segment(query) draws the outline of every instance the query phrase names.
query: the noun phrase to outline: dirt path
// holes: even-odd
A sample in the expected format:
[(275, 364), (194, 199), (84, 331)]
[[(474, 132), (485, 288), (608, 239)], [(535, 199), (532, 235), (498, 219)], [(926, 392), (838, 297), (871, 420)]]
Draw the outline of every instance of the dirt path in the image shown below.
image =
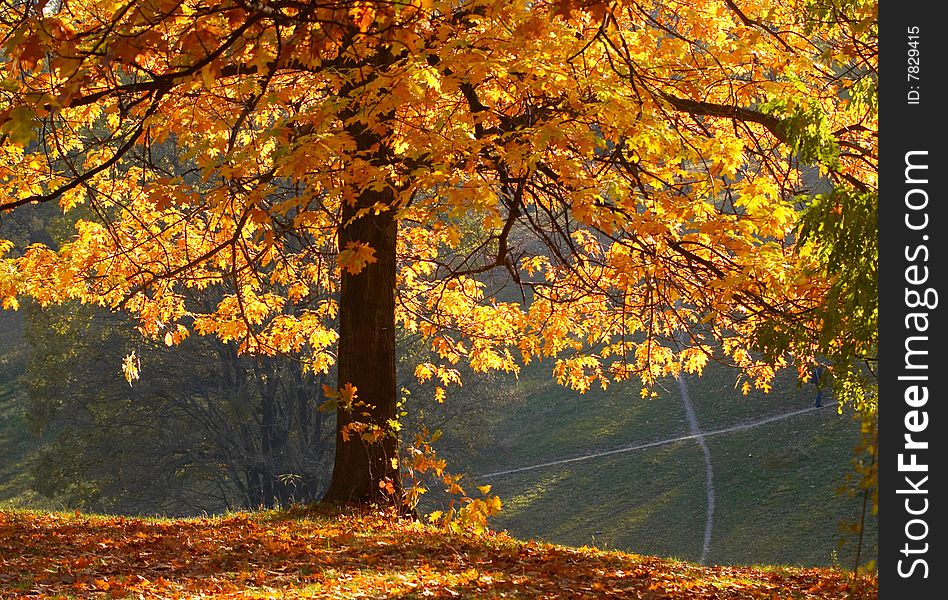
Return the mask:
[(706, 434), (701, 431), (693, 406), (690, 399), (684, 373), (678, 376), (678, 382), (691, 434), (701, 449), (703, 454), (706, 467), (706, 490), (707, 502), (706, 519), (702, 549), (699, 561), (702, 565), (706, 563), (710, 548), (715, 501), (715, 493), (713, 483), (713, 466), (709, 449), (705, 439)]
[(716, 435), (749, 429), (796, 416), (835, 407), (836, 403), (827, 403), (820, 407), (811, 407), (779, 414), (715, 430), (663, 439), (651, 442), (625, 446), (609, 450), (586, 454), (574, 457), (489, 473), (476, 476), (476, 479), (485, 479), (501, 477), (506, 475), (592, 459), (665, 445), (683, 441), (693, 440), (699, 437), (705, 438)]

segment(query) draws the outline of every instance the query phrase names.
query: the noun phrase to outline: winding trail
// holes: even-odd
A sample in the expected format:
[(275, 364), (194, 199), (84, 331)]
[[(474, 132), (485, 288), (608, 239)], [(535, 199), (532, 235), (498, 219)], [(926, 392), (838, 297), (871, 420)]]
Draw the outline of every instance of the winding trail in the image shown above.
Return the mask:
[(713, 466), (709, 449), (705, 439), (706, 434), (701, 431), (693, 406), (690, 399), (684, 373), (677, 378), (685, 411), (692, 437), (698, 444), (702, 451), (706, 467), (706, 490), (707, 502), (706, 519), (702, 549), (699, 561), (702, 565), (706, 564), (707, 559), (710, 549), (715, 501), (715, 493), (713, 483)]
[(820, 407), (811, 407), (779, 414), (715, 430), (663, 439), (651, 442), (624, 446), (609, 450), (582, 455), (565, 459), (536, 464), (517, 468), (477, 475), (476, 479), (486, 479), (502, 477), (507, 475), (592, 459), (666, 445), (683, 441), (693, 440), (699, 437), (705, 438), (716, 435), (749, 429), (796, 416), (835, 407), (836, 403), (827, 403)]

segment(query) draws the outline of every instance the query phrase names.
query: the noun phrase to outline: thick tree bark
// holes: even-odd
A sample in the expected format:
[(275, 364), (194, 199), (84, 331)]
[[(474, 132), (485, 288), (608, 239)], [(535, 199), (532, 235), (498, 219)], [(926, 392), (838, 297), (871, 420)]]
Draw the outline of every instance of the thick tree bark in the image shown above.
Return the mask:
[[(399, 489), (398, 470), (392, 466), (392, 459), (397, 457), (397, 438), (389, 423), (396, 418), (395, 325), (396, 241), (397, 227), (391, 209), (377, 214), (371, 211), (342, 227), (338, 238), (341, 250), (350, 240), (366, 243), (374, 249), (376, 262), (368, 264), (357, 275), (343, 272), (340, 297), (340, 335), (338, 365), (338, 387), (350, 383), (358, 388), (355, 406), (348, 410), (342, 407), (337, 410), (336, 449), (332, 481), (323, 500), (345, 503), (396, 503)], [(392, 190), (374, 191), (364, 190), (354, 206), (346, 206), (343, 211), (343, 223), (348, 222), (360, 208), (382, 203), (391, 207)], [(382, 428), (386, 432), (380, 440), (369, 443), (362, 439), (357, 431), (350, 431), (344, 440), (343, 431), (354, 422)], [(397, 491), (394, 498), (381, 488), (388, 480)]]
[[(375, 262), (367, 263), (359, 273), (342, 272), (339, 306), (338, 388), (351, 384), (357, 388), (357, 397), (352, 407), (340, 406), (337, 410), (335, 456), (332, 480), (323, 500), (351, 504), (378, 503), (400, 505), (401, 492), (398, 467), (391, 464), (398, 455), (398, 438), (390, 423), (396, 419), (397, 396), (395, 342), (395, 299), (397, 222), (395, 218), (395, 192), (391, 182), (383, 181), (384, 186), (369, 186), (369, 181), (355, 184), (356, 202), (343, 202), (338, 239), (339, 250), (344, 250), (349, 242), (368, 244), (374, 251)], [(367, 105), (362, 97), (364, 84), (386, 72), (396, 62), (389, 48), (382, 46), (367, 61), (369, 69), (366, 81), (355, 81), (341, 89), (341, 97), (352, 96), (352, 105), (342, 115), (346, 130), (356, 144), (355, 155), (377, 167), (387, 166), (393, 158), (388, 144), (394, 112), (372, 115), (371, 101)], [(358, 428), (349, 429), (354, 422), (364, 424), (369, 432), (378, 427), (385, 433), (377, 440), (369, 442), (362, 438)]]

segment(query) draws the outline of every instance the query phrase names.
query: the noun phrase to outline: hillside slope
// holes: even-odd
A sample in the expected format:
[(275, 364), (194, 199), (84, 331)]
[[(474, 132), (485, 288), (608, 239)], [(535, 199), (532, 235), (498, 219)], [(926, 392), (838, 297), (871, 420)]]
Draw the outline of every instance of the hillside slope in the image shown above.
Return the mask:
[(310, 509), (306, 512), (242, 514), (215, 519), (149, 520), (94, 516), (0, 511), (0, 597), (53, 596), (162, 598), (175, 596), (274, 598), (754, 598), (786, 597), (807, 598), (876, 597), (876, 582), (864, 581), (854, 587), (843, 572), (827, 569), (705, 567), (653, 557), (520, 541), (500, 534), (481, 538), (441, 532), (418, 523), (377, 515), (338, 514)]
[[(441, 444), (452, 468), (474, 474), (474, 483), (490, 485), (506, 504), (492, 524), (514, 535), (573, 545), (587, 544), (698, 561), (704, 553), (708, 562), (722, 564), (769, 563), (853, 567), (856, 538), (840, 532), (840, 526), (859, 521), (863, 498), (837, 493), (851, 471), (850, 460), (860, 430), (849, 415), (839, 415), (827, 393), (821, 410), (813, 410), (814, 386), (798, 386), (792, 372), (779, 377), (771, 393), (753, 392), (745, 397), (734, 387), (734, 372), (712, 362), (701, 377), (688, 377), (686, 386), (697, 424), (703, 433), (735, 429), (705, 437), (713, 474), (714, 508), (707, 553), (703, 552), (708, 514), (707, 459), (695, 438), (673, 441), (692, 434), (678, 382), (662, 381), (657, 398), (640, 399), (637, 385), (614, 385), (605, 391), (594, 389), (581, 396), (549, 380), (548, 365), (531, 366), (516, 380), (498, 381), (490, 388), (465, 389), (464, 394), (482, 398), (471, 403), (476, 419), (447, 421)], [(877, 550), (877, 520), (869, 514), (860, 563), (875, 559)], [(477, 435), (467, 447), (458, 441)]]

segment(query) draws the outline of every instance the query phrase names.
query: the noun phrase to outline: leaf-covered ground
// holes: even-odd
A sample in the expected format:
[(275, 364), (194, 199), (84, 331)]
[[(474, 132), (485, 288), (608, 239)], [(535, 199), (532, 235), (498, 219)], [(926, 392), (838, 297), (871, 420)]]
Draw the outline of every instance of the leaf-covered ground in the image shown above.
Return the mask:
[(863, 581), (855, 591), (845, 573), (826, 569), (734, 567), (704, 567), (653, 557), (519, 541), (502, 534), (474, 537), (443, 533), (421, 524), (377, 514), (343, 514), (311, 510), (286, 513), (239, 514), (220, 518), (192, 519), (145, 519), (0, 510), (0, 598), (35, 597), (164, 598), (636, 598), (830, 598), (877, 597), (876, 583)]

